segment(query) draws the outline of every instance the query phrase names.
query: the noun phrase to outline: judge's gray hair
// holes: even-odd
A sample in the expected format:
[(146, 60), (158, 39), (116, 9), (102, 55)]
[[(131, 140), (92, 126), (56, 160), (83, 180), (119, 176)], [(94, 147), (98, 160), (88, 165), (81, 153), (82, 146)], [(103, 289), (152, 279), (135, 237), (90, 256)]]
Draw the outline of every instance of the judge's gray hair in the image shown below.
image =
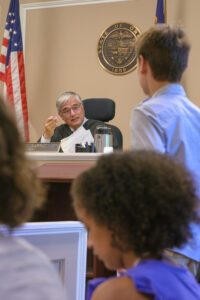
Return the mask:
[(60, 110), (61, 105), (65, 102), (67, 102), (71, 97), (75, 97), (82, 105), (82, 101), (81, 98), (77, 93), (73, 92), (65, 92), (59, 96), (56, 102), (56, 106), (58, 113), (62, 112)]

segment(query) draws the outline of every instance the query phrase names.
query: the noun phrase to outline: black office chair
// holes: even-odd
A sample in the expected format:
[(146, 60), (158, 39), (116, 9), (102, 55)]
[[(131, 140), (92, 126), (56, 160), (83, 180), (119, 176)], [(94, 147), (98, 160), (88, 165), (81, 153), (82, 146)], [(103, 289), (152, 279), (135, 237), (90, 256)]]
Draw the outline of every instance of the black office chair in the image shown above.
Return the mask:
[[(85, 113), (86, 118), (98, 120), (104, 122), (108, 122), (114, 118), (115, 114), (115, 103), (112, 99), (106, 98), (87, 98), (89, 99), (84, 99), (83, 102)], [(116, 136), (121, 149), (123, 148), (123, 137), (121, 132), (119, 128), (114, 125), (109, 124), (113, 132)]]

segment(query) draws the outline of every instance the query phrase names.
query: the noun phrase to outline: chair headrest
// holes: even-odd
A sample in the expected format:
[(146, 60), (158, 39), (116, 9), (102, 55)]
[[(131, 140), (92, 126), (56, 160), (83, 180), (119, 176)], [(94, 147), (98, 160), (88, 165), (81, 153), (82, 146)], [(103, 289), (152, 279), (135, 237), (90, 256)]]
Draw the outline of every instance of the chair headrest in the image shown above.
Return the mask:
[(106, 98), (90, 98), (82, 100), (84, 106), (85, 114), (86, 118), (90, 119), (94, 119), (99, 120), (105, 122), (107, 122), (113, 119), (115, 115), (115, 103), (112, 99)]

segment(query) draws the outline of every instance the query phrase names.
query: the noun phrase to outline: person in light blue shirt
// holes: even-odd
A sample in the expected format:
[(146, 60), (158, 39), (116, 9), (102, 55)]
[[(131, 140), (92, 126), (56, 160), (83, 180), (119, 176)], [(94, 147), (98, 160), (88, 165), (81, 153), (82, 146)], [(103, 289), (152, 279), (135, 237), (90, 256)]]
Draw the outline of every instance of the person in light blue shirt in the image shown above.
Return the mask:
[[(190, 47), (188, 40), (184, 31), (180, 28), (171, 26), (164, 24), (160, 24), (151, 28), (142, 34), (138, 40), (136, 46), (136, 54), (138, 58), (138, 76), (140, 84), (144, 93), (150, 97), (140, 103), (133, 109), (130, 122), (131, 134), (131, 149), (138, 149), (154, 150), (169, 155), (177, 162), (185, 165), (192, 174), (196, 187), (197, 196), (200, 198), (200, 109), (190, 101), (187, 97), (183, 87), (180, 82), (183, 73), (187, 66)], [(187, 264), (192, 272), (197, 275), (199, 267), (200, 257), (200, 227), (191, 224), (191, 230), (193, 233), (194, 239), (192, 243), (186, 245), (179, 249), (173, 249), (174, 252), (170, 251), (169, 253), (176, 257), (182, 264)]]

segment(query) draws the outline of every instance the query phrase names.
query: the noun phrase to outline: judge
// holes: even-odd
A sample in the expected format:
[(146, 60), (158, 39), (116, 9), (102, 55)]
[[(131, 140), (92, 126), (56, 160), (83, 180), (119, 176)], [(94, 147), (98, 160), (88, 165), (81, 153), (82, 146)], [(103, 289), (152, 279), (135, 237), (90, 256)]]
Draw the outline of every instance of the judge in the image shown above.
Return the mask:
[[(88, 119), (85, 116), (84, 107), (80, 97), (77, 93), (71, 92), (65, 92), (60, 95), (56, 102), (57, 111), (60, 117), (65, 123), (58, 126), (58, 118), (56, 117), (50, 116), (46, 121), (43, 135), (39, 140), (39, 142), (59, 142), (63, 139), (73, 134), (76, 130), (82, 126), (86, 130), (90, 130), (92, 136), (94, 136), (95, 129), (99, 125), (104, 125), (103, 121)], [(113, 131), (113, 145), (114, 149), (121, 148)]]

